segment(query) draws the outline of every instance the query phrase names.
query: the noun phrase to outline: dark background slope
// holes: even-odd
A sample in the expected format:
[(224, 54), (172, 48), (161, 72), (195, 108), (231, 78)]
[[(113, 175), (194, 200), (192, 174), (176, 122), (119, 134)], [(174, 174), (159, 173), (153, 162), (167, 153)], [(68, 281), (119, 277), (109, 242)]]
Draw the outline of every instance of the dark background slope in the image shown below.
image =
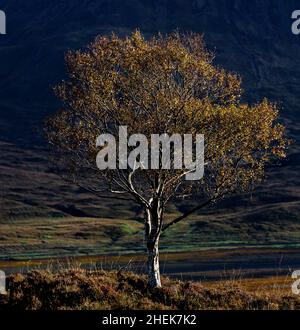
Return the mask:
[[(299, 189), (299, 162), (300, 108), (299, 104), (300, 76), (300, 36), (294, 36), (291, 31), (291, 13), (300, 6), (298, 1), (262, 0), (248, 1), (244, 0), (177, 0), (173, 1), (119, 0), (104, 1), (82, 0), (51, 1), (39, 0), (6, 0), (0, 5), (7, 15), (7, 35), (0, 37), (0, 194), (0, 219), (14, 219), (37, 216), (55, 217), (65, 215), (80, 216), (139, 217), (139, 210), (132, 205), (117, 204), (106, 200), (97, 200), (74, 187), (70, 187), (48, 171), (44, 142), (40, 134), (43, 118), (56, 110), (59, 106), (50, 88), (64, 77), (64, 54), (67, 49), (82, 48), (98, 34), (105, 34), (114, 31), (124, 36), (138, 27), (147, 37), (158, 32), (170, 32), (176, 29), (203, 33), (208, 47), (216, 52), (216, 63), (242, 74), (246, 101), (256, 102), (265, 96), (280, 103), (282, 107), (281, 115), (288, 128), (289, 135), (296, 141), (287, 160), (281, 167), (271, 171), (267, 185), (257, 191), (251, 198), (235, 199), (220, 206), (231, 232), (234, 222), (241, 221), (244, 231), (254, 235), (271, 230), (279, 235), (272, 235), (278, 241), (283, 230), (294, 232), (293, 241), (300, 242)], [(171, 211), (181, 211), (187, 206), (179, 205)]]
[(1, 138), (13, 140), (19, 139), (28, 142), (30, 137), (36, 142), (32, 132), (33, 125), (38, 123), (43, 116), (56, 108), (56, 104), (49, 86), (60, 80), (64, 74), (63, 56), (66, 49), (82, 47), (89, 42), (98, 34), (109, 33), (113, 30), (125, 34), (138, 27), (147, 35), (159, 32), (169, 32), (175, 29), (204, 33), (206, 41), (210, 49), (216, 49), (217, 63), (222, 64), (225, 68), (239, 72), (243, 75), (248, 98), (254, 101), (265, 95), (285, 104), (283, 115), (287, 114), (292, 118), (296, 118), (299, 111), (298, 100), (300, 60), (299, 55), (300, 37), (291, 34), (291, 12), (297, 8), (297, 1), (261, 0), (263, 1), (227, 0), (193, 1), (185, 0), (165, 1), (125, 0), (96, 1), (62, 0), (54, 1), (32, 0), (26, 1), (10, 0), (3, 3), (1, 7), (7, 12), (7, 35), (0, 38), (0, 72)]

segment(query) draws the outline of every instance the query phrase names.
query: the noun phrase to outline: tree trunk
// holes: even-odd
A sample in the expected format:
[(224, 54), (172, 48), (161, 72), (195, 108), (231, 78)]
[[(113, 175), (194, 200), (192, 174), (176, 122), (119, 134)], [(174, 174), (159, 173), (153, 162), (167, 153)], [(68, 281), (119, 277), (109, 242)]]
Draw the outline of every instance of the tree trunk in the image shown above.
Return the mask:
[(148, 286), (151, 288), (161, 287), (160, 270), (159, 260), (158, 241), (158, 237), (155, 242), (150, 241), (147, 245), (148, 255), (148, 260), (147, 264), (148, 270)]
[(158, 248), (162, 225), (163, 209), (159, 200), (160, 199), (152, 199), (150, 202), (151, 208), (145, 210), (145, 237), (147, 244), (148, 259), (147, 263), (148, 273), (148, 286), (151, 288), (161, 287), (160, 271), (159, 260), (159, 252)]

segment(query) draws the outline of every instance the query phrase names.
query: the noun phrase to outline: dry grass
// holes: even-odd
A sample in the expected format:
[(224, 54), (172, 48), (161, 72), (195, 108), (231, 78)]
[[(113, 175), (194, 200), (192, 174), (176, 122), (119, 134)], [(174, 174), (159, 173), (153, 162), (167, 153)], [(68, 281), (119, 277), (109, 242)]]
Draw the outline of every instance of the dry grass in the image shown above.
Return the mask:
[(79, 269), (61, 270), (56, 272), (48, 270), (38, 270), (23, 274), (12, 275), (8, 277), (8, 295), (0, 301), (0, 310), (24, 310), (93, 309), (176, 309), (184, 310), (201, 309), (237, 309), (241, 310), (276, 309), (300, 309), (300, 297), (293, 295), (282, 287), (283, 279), (277, 279), (271, 290), (267, 289), (268, 284), (267, 280), (262, 280), (261, 287), (257, 281), (234, 280), (214, 283), (186, 282), (173, 280), (163, 277), (163, 288), (150, 291), (147, 287), (146, 277), (128, 272), (112, 271), (108, 272), (101, 270), (90, 271)]

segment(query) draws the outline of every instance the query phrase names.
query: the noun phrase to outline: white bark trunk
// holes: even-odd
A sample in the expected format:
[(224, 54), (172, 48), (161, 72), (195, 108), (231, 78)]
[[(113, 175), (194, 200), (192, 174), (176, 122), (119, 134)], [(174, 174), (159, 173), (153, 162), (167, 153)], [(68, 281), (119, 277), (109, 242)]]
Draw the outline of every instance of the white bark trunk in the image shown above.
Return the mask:
[(148, 270), (148, 284), (150, 288), (161, 287), (160, 270), (159, 261), (158, 240), (158, 238), (155, 243), (149, 243), (148, 246), (148, 264), (147, 262)]
[(160, 204), (160, 200), (151, 200), (150, 203), (152, 208), (146, 210), (145, 229), (145, 237), (147, 244), (148, 260), (147, 264), (148, 270), (148, 285), (150, 288), (161, 287), (160, 271), (159, 260), (159, 252), (158, 248), (159, 244), (159, 238), (161, 233), (162, 223), (162, 217), (163, 211)]

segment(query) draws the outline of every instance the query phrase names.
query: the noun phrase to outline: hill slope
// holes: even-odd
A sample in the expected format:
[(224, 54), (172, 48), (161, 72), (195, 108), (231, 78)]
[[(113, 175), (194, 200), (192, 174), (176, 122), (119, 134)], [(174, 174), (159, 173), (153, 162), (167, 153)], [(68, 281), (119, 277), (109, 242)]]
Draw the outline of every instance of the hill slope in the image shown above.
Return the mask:
[[(64, 54), (67, 49), (83, 47), (98, 34), (110, 33), (112, 30), (124, 35), (138, 27), (147, 37), (159, 31), (169, 32), (177, 28), (181, 31), (192, 31), (204, 33), (209, 49), (216, 49), (216, 62), (227, 69), (239, 72), (244, 78), (245, 100), (256, 101), (264, 96), (283, 103), (282, 118), (287, 125), (289, 133), (296, 141), (287, 161), (279, 168), (272, 170), (268, 184), (253, 195), (251, 200), (247, 197), (240, 199), (234, 199), (220, 206), (229, 233), (236, 232), (235, 221), (251, 215), (251, 220), (240, 225), (243, 236), (258, 233), (258, 237), (271, 231), (260, 228), (271, 228), (280, 241), (282, 230), (293, 232), (295, 242), (300, 241), (300, 234), (297, 228), (300, 222), (299, 160), (300, 114), (299, 96), (300, 84), (300, 37), (291, 33), (291, 11), (299, 9), (297, 0), (281, 1), (267, 0), (257, 1), (235, 0), (231, 1), (221, 0), (165, 0), (157, 2), (146, 0), (131, 0), (127, 1), (113, 0), (59, 0), (54, 2), (34, 0), (9, 0), (0, 5), (7, 15), (7, 35), (0, 37), (0, 195), (0, 217), (3, 221), (27, 218), (68, 216), (124, 218), (137, 218), (141, 215), (139, 209), (132, 205), (97, 199), (63, 182), (49, 171), (47, 163), (47, 153), (39, 134), (44, 116), (53, 112), (59, 107), (49, 87), (64, 78)], [(179, 212), (186, 208), (185, 204), (179, 204), (168, 212)], [(212, 212), (202, 230), (208, 231), (210, 221), (216, 220)]]

